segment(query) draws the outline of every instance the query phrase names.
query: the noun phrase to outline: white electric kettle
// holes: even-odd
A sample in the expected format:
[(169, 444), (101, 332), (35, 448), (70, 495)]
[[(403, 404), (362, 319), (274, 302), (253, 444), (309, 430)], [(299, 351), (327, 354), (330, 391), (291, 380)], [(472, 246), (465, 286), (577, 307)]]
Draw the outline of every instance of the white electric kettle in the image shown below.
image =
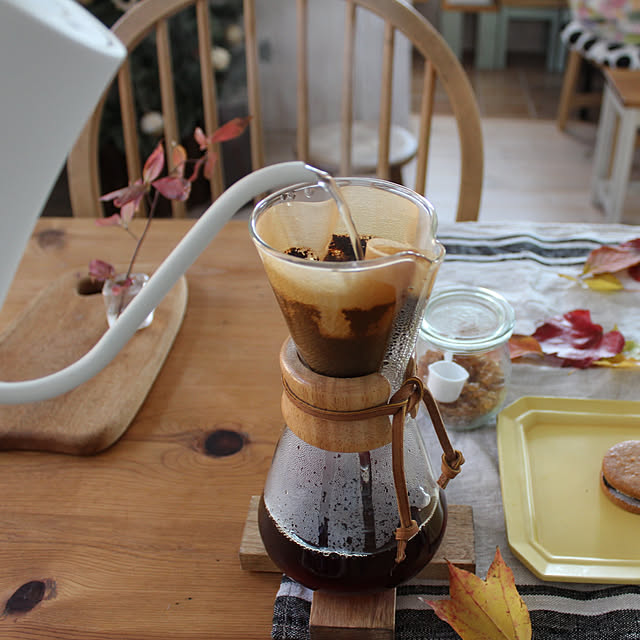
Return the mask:
[[(2, 85), (0, 104), (1, 149), (0, 184), (0, 307), (3, 302), (27, 243), (50, 191), (77, 136), (126, 55), (126, 50), (107, 28), (73, 0), (0, 0), (0, 81)], [(258, 195), (276, 188), (303, 182), (315, 182), (321, 173), (299, 161), (274, 165), (255, 172), (234, 184), (208, 209), (153, 275), (145, 288), (124, 311), (117, 322), (84, 357), (61, 371), (38, 379), (18, 382), (0, 382), (0, 404), (14, 404), (44, 400), (65, 393), (97, 374), (110, 362), (133, 335), (141, 322), (153, 310), (229, 219), (244, 205)]]

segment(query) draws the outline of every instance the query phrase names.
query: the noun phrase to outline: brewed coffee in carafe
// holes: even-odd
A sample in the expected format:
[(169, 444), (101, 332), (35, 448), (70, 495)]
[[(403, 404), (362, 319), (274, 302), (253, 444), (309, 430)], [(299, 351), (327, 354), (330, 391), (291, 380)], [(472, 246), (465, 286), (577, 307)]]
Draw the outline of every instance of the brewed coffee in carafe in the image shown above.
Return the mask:
[[(404, 187), (376, 179), (352, 178), (334, 180), (353, 221), (353, 228), (323, 183), (291, 187), (266, 198), (256, 206), (251, 219), (251, 234), (292, 337), (280, 353), (284, 387), (282, 410), (286, 424), (275, 451), (260, 503), (259, 527), (267, 552), (283, 572), (310, 588), (347, 592), (358, 592), (393, 587), (417, 574), (430, 560), (440, 543), (446, 524), (446, 506), (443, 493), (434, 478), (424, 443), (414, 419), (407, 414), (398, 437), (397, 422), (376, 408), (385, 406), (412, 373), (412, 359), (419, 323), (445, 251), (435, 237), (435, 215), (427, 200)], [(407, 535), (398, 543), (399, 519)]]

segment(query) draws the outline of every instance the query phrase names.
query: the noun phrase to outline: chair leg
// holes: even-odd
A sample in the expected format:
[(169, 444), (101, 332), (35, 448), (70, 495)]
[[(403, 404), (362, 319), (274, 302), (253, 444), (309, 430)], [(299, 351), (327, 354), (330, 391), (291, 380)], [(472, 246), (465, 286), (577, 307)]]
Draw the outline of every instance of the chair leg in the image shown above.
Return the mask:
[(572, 49), (570, 50), (564, 75), (556, 121), (557, 127), (560, 131), (564, 131), (577, 87), (579, 73), (582, 61), (580, 53)]
[(495, 69), (503, 69), (506, 67), (507, 53), (507, 43), (510, 13), (509, 8), (501, 5), (497, 18), (497, 26), (495, 50)]
[(616, 113), (610, 88), (606, 87), (598, 126), (594, 153), (591, 189), (592, 200), (594, 204), (606, 210), (607, 183), (611, 175), (612, 156), (616, 134)]
[(616, 143), (616, 147), (610, 186), (611, 199), (610, 206), (607, 210), (607, 218), (609, 222), (619, 223), (623, 215), (635, 143), (636, 127), (636, 119), (632, 109), (625, 109), (621, 116)]
[(561, 45), (560, 34), (560, 10), (556, 10), (549, 14), (548, 45), (547, 50), (546, 65), (547, 71), (551, 72), (555, 71), (557, 56), (558, 56), (557, 51)]
[(496, 45), (498, 29), (498, 15), (497, 11), (479, 11), (477, 18), (478, 24), (476, 34), (477, 43), (474, 63), (476, 69), (488, 70), (492, 70), (496, 68)]
[(390, 171), (389, 180), (394, 183), (401, 185), (404, 185), (403, 180), (402, 165), (397, 164), (390, 166)]

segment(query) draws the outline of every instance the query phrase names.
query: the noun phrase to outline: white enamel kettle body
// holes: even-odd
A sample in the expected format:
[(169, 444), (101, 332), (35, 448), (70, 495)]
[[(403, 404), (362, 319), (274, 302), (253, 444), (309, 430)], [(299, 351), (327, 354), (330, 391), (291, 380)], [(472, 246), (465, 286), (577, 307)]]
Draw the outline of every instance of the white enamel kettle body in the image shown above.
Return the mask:
[[(3, 87), (0, 102), (0, 125), (2, 132), (0, 179), (0, 307), (3, 302), (32, 231), (70, 149), (94, 107), (126, 55), (126, 50), (107, 28), (73, 0), (0, 0), (0, 79)], [(65, 369), (39, 379), (16, 382), (0, 382), (0, 404), (16, 404), (44, 400), (67, 392), (95, 375), (107, 365), (133, 335), (141, 322), (158, 304), (230, 218), (245, 204), (262, 193), (296, 183), (316, 181), (319, 173), (299, 161), (270, 166), (247, 176), (228, 189), (204, 214), (152, 276), (144, 289), (125, 310), (117, 322), (85, 356)]]

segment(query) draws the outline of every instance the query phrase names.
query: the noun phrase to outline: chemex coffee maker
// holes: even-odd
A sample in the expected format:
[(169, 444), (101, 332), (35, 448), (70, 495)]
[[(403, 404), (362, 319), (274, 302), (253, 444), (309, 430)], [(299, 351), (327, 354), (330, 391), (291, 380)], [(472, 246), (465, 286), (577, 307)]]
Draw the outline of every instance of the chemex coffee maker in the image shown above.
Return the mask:
[[(451, 447), (435, 402), (414, 373), (413, 353), (419, 325), (445, 250), (435, 238), (435, 216), (427, 200), (407, 188), (382, 180), (362, 178), (335, 179), (318, 171), (319, 182), (290, 187), (269, 196), (257, 205), (251, 219), (251, 233), (290, 333), (280, 353), (283, 387), (281, 407), (286, 426), (278, 442), (259, 506), (258, 525), (267, 554), (285, 574), (312, 589), (332, 592), (359, 593), (392, 588), (416, 575), (431, 559), (442, 539), (448, 516), (442, 488), (459, 472), (464, 457)], [(443, 449), (441, 477), (436, 481), (414, 416), (423, 398)]]

